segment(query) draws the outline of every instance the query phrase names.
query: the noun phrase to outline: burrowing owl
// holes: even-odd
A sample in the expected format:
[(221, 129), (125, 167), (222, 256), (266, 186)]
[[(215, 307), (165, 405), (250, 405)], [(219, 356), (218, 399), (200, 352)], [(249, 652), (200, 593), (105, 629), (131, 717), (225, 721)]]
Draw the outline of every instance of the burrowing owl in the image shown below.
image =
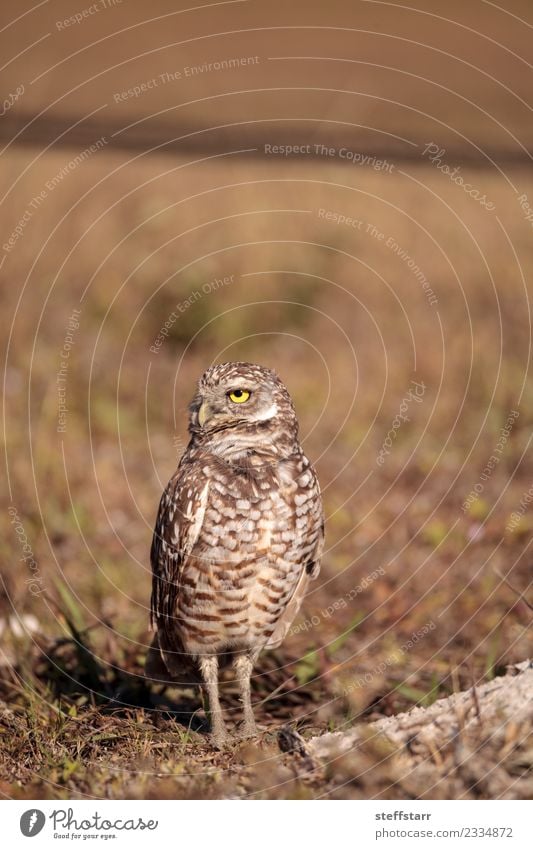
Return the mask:
[(186, 663), (195, 665), (208, 697), (213, 742), (220, 746), (227, 737), (218, 692), (218, 662), (233, 661), (244, 710), (242, 737), (256, 733), (250, 694), (250, 678), (260, 650), (280, 645), (301, 605), (309, 579), (318, 576), (324, 534), (323, 511), (317, 477), (298, 440), (298, 423), (289, 392), (274, 372), (258, 365), (234, 361), (210, 367), (200, 380), (190, 407), (190, 442), (161, 498), (151, 550), (153, 577), (152, 620), (158, 629), (147, 661), (147, 674), (151, 677), (161, 659), (170, 677), (179, 678)]

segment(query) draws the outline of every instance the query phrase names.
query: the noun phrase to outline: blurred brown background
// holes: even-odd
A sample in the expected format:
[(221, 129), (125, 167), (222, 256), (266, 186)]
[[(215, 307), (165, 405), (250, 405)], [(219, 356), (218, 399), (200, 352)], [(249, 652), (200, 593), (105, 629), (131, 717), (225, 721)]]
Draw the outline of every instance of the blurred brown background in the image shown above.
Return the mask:
[[(202, 135), (194, 143), (215, 146), (217, 138), (262, 141), (268, 132), (294, 134), (306, 141), (316, 136), (318, 141), (339, 138), (413, 157), (413, 145), (437, 138), (443, 147), (455, 148), (460, 156), (481, 158), (486, 165), (488, 153), (526, 160), (532, 133), (529, 67), (531, 56), (530, 3), (517, 1), (505, 7), (486, 2), (406, 5), (387, 2), (282, 3), (247, 0), (199, 4), (154, 3), (149, 10), (138, 0), (97, 0), (96, 4), (45, 2), (32, 7), (8, 2), (3, 4), (4, 88), (9, 93), (24, 83), (25, 95), (6, 116), (1, 133), (7, 139), (20, 129), (19, 141), (56, 141), (54, 127), (65, 133), (59, 143), (90, 134), (89, 128), (103, 126), (119, 132), (116, 144), (139, 146), (167, 143), (188, 131), (210, 130), (209, 142)], [(257, 63), (214, 71), (189, 71), (210, 62), (257, 56)], [(155, 78), (158, 84), (136, 96), (118, 100), (120, 94)], [(161, 83), (160, 75), (182, 75)], [(225, 132), (212, 129), (221, 125), (233, 128)]]
[[(3, 113), (1, 120), (1, 297), (6, 356), (4, 422), (6, 507), (2, 515), (2, 699), (13, 716), (2, 772), (5, 794), (118, 796), (221, 795), (203, 773), (202, 714), (192, 693), (172, 720), (142, 682), (150, 592), (149, 545), (158, 499), (185, 445), (187, 406), (197, 378), (214, 360), (249, 359), (277, 369), (295, 399), (307, 453), (316, 462), (327, 508), (327, 544), (322, 571), (283, 650), (265, 657), (254, 682), (258, 712), (270, 730), (293, 718), (305, 734), (342, 728), (358, 719), (392, 714), (494, 676), (531, 653), (531, 430), (533, 421), (530, 302), (533, 241), (531, 6), (525, 2), (420, 3), (412, 7), (386, 2), (283, 3), (246, 0), (198, 5), (128, 2), (50, 2), (34, 5), (7, 2), (2, 5)], [(259, 768), (257, 753), (233, 774), (232, 792), (271, 795), (406, 796), (456, 793), (446, 777), (403, 786), (373, 753), (358, 780), (353, 765), (309, 782)], [(22, 747), (29, 730), (41, 741), (35, 751)], [(237, 718), (239, 707), (228, 683), (228, 704)], [(301, 146), (286, 155), (272, 146)]]

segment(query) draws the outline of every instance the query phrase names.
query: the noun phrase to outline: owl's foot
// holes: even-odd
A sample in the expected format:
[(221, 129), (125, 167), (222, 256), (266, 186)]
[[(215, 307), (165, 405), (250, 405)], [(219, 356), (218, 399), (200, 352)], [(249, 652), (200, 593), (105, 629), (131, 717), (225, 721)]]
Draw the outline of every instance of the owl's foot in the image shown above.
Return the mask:
[(240, 725), (237, 731), (236, 736), (241, 740), (245, 739), (249, 739), (257, 736), (259, 732), (255, 722), (253, 719), (245, 719)]
[(222, 749), (228, 744), (230, 740), (229, 736), (225, 727), (213, 729), (209, 735), (209, 739), (212, 746), (217, 749)]

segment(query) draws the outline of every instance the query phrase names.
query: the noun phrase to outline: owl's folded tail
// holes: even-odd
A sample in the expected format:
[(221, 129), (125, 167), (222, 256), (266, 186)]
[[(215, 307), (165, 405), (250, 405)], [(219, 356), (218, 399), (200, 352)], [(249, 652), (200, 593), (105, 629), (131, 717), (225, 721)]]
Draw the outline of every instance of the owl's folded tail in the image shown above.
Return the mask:
[(145, 663), (145, 676), (150, 680), (169, 685), (188, 686), (201, 683), (199, 672), (189, 657), (182, 652), (176, 651), (169, 647), (163, 634), (158, 631), (154, 637), (148, 651)]

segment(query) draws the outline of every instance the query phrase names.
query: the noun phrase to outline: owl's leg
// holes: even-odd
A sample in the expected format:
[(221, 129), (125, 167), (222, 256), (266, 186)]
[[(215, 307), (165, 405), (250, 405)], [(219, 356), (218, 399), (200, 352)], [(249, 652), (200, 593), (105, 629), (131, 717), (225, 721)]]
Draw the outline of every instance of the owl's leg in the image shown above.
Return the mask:
[(240, 691), (240, 695), (243, 706), (244, 717), (242, 726), (238, 735), (245, 738), (256, 736), (257, 732), (251, 701), (251, 686), (250, 681), (253, 670), (258, 654), (257, 652), (250, 652), (250, 653), (238, 655), (234, 660), (233, 664)]
[(224, 722), (219, 698), (218, 685), (218, 657), (215, 655), (206, 655), (199, 658), (199, 665), (208, 699), (211, 725), (211, 738), (215, 746), (221, 747), (227, 739), (227, 733)]

